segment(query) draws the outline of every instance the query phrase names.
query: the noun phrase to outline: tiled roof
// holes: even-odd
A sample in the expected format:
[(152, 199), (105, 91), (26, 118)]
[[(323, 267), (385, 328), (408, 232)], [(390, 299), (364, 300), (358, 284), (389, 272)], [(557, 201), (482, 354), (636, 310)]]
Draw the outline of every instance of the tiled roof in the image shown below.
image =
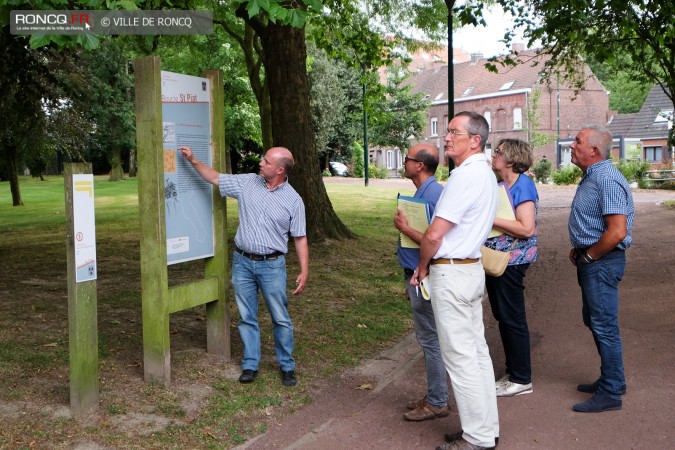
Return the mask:
[[(610, 130), (616, 135), (622, 135), (628, 138), (639, 138), (643, 139), (654, 138), (668, 138), (668, 123), (666, 120), (656, 121), (658, 114), (663, 111), (673, 111), (673, 104), (661, 86), (656, 84), (651, 90), (638, 113), (617, 115), (610, 124)], [(632, 121), (625, 119), (621, 116), (635, 116)], [(615, 126), (614, 121), (618, 121)]]
[[(538, 56), (533, 52), (523, 52), (517, 57), (521, 63), (515, 66), (503, 66), (496, 64), (497, 72), (490, 72), (486, 67), (488, 61), (484, 59), (454, 65), (454, 96), (457, 101), (464, 97), (469, 97), (492, 94), (533, 87), (540, 82), (539, 72), (548, 56)], [(414, 92), (423, 92), (429, 96), (429, 100), (447, 102), (447, 90), (448, 66), (442, 66), (419, 72), (410, 79)], [(511, 85), (505, 89), (507, 83)]]
[(607, 126), (607, 128), (611, 131), (613, 135), (625, 135), (626, 130), (630, 129), (638, 115), (638, 113), (632, 113), (628, 114), (617, 114), (613, 116)]

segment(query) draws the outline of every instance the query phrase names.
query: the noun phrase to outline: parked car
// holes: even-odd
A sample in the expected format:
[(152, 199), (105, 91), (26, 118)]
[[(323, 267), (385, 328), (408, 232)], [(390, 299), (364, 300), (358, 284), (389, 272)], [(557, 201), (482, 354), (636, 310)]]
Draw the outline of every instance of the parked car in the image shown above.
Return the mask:
[(340, 162), (332, 161), (329, 164), (331, 174), (335, 176), (339, 176), (346, 177), (350, 175), (348, 167), (344, 164)]

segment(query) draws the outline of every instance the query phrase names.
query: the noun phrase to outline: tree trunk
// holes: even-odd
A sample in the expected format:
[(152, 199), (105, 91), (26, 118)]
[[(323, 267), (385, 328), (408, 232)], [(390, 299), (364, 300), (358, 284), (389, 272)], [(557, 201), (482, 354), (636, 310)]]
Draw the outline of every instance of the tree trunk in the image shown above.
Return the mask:
[(272, 147), (273, 143), (272, 132), (271, 109), (269, 93), (269, 86), (267, 82), (267, 78), (261, 75), (262, 59), (263, 55), (259, 54), (260, 47), (256, 45), (257, 36), (253, 28), (249, 25), (245, 23), (245, 35), (241, 45), (244, 53), (250, 84), (257, 101), (261, 123), (261, 130), (263, 149), (268, 149)]
[(121, 156), (121, 151), (120, 147), (117, 143), (113, 143), (112, 147), (111, 170), (110, 174), (109, 181), (121, 181), (124, 177), (124, 173)]
[(10, 144), (6, 149), (7, 170), (10, 183), (10, 189), (12, 197), (12, 202), (13, 206), (23, 206), (20, 190), (18, 173), (19, 171), (16, 149)]
[(262, 39), (264, 52), (266, 75), (270, 96), (273, 139), (274, 145), (287, 147), (293, 153), (296, 164), (289, 177), (290, 183), (302, 197), (305, 204), (307, 219), (307, 234), (310, 242), (320, 241), (326, 238), (340, 239), (355, 236), (352, 232), (343, 224), (334, 211), (326, 191), (319, 168), (317, 150), (310, 109), (308, 76), (306, 70), (306, 50), (304, 29), (269, 23)]
[(133, 147), (130, 149), (129, 156), (129, 177), (132, 178), (136, 177), (137, 173), (136, 156), (136, 149), (137, 148)]
[(124, 171), (123, 167), (121, 153), (121, 149), (117, 137), (117, 131), (119, 124), (115, 121), (110, 121), (111, 128), (110, 132), (112, 145), (111, 168), (110, 176), (108, 181), (120, 181), (124, 179)]

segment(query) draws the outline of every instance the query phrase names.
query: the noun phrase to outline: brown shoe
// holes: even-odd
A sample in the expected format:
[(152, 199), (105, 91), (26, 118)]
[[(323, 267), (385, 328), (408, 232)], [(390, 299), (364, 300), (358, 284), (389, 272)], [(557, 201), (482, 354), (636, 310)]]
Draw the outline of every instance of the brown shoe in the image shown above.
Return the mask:
[(449, 415), (449, 409), (446, 404), (444, 407), (438, 408), (432, 406), (428, 404), (425, 399), (423, 404), (408, 412), (404, 414), (404, 419), (411, 421), (420, 421), (438, 418), (441, 417), (445, 417)]
[(449, 443), (445, 443), (441, 445), (436, 447), (436, 450), (491, 450), (496, 447), (483, 447), (475, 445), (461, 438), (462, 439), (455, 440)]
[(427, 398), (426, 394), (422, 399), (409, 401), (406, 405), (406, 409), (413, 410), (425, 404), (427, 399)]

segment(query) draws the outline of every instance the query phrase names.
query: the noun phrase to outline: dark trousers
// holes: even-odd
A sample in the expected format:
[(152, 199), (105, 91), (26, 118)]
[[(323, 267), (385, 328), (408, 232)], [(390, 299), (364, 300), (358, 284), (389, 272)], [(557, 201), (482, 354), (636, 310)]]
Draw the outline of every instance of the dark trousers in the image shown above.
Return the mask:
[(499, 277), (486, 276), (486, 285), (492, 312), (499, 325), (499, 329), (505, 354), (506, 372), (509, 376), (510, 381), (520, 384), (531, 384), (530, 336), (526, 319), (524, 289), (524, 277), (529, 264), (509, 265), (503, 275)]

